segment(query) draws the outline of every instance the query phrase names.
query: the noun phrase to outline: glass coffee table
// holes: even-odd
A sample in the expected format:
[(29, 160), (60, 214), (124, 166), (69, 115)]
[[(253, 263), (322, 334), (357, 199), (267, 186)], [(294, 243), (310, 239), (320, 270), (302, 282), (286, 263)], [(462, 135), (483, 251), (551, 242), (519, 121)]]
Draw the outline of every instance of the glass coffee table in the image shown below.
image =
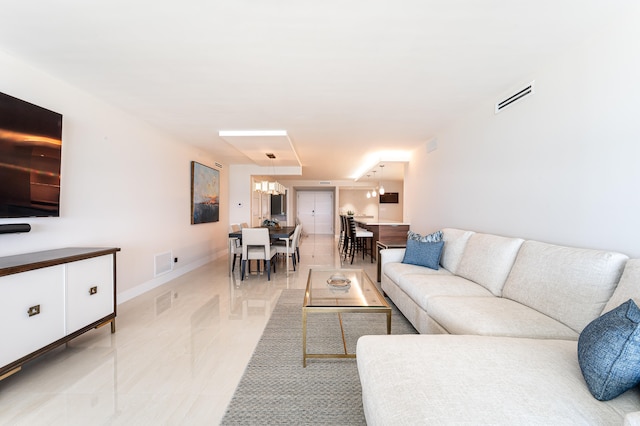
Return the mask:
[[(302, 309), (303, 333), (303, 367), (306, 367), (307, 358), (355, 358), (355, 353), (348, 353), (341, 315), (343, 313), (383, 313), (387, 315), (387, 334), (391, 334), (391, 308), (374, 284), (363, 270), (355, 269), (312, 268), (309, 272), (308, 280)], [(341, 329), (344, 352), (337, 354), (329, 354), (307, 353), (307, 316), (312, 313), (337, 313)]]

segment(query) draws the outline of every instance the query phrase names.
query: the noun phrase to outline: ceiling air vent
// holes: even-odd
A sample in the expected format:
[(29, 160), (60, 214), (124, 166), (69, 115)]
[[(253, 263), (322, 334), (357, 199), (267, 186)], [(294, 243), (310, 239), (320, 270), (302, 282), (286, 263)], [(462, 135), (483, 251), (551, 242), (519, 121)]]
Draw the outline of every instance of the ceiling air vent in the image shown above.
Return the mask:
[(515, 93), (507, 97), (503, 100), (496, 103), (495, 106), (495, 114), (499, 113), (506, 108), (523, 99), (526, 98), (535, 93), (534, 84), (535, 86), (535, 81), (532, 82), (523, 88), (522, 88)]

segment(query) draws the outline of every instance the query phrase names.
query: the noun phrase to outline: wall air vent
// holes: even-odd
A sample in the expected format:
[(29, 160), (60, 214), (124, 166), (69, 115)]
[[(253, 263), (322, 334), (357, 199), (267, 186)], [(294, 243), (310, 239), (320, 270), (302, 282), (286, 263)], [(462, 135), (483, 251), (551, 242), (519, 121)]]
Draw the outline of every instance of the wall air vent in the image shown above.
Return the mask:
[(173, 260), (172, 252), (170, 251), (164, 253), (156, 254), (154, 258), (154, 276), (158, 276), (169, 272), (173, 270), (173, 264), (172, 260)]
[(214, 165), (219, 168), (222, 169), (223, 167), (224, 166), (220, 163), (216, 162), (214, 162)]
[(319, 181), (319, 184), (322, 185), (329, 185), (332, 183), (329, 181)]
[(495, 104), (495, 115), (501, 111), (517, 102), (534, 94), (535, 92), (535, 81), (533, 81), (524, 87), (518, 90), (513, 94), (500, 101)]

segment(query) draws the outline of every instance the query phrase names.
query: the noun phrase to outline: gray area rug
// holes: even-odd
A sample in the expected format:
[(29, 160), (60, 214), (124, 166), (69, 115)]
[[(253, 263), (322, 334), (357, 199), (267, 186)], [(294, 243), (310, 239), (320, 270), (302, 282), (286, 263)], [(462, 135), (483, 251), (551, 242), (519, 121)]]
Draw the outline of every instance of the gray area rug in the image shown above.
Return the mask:
[[(361, 395), (361, 388), (355, 359), (308, 359), (306, 368), (302, 368), (302, 304), (305, 290), (283, 290), (278, 302), (222, 420), (223, 425), (289, 424), (296, 425), (354, 425), (365, 424)], [(307, 343), (309, 353), (341, 353), (343, 349), (338, 314), (310, 314), (308, 318)], [(348, 351), (355, 352), (357, 338), (367, 334), (386, 334), (386, 316), (382, 314), (342, 314)], [(415, 330), (392, 304), (392, 334), (416, 334)]]

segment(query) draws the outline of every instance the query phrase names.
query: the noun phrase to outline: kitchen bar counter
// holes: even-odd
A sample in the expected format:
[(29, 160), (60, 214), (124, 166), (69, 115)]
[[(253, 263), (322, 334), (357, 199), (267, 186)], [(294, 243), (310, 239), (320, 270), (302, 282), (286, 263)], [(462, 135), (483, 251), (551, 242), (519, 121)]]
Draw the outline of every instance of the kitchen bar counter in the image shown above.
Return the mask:
[(410, 223), (400, 222), (401, 221), (386, 220), (382, 220), (362, 218), (354, 217), (354, 221), (361, 226), (368, 225), (374, 225), (397, 226), (410, 226)]
[[(410, 227), (410, 223), (388, 220), (378, 220), (354, 218), (358, 226), (367, 229), (373, 233), (373, 247), (376, 247), (378, 240), (391, 241), (401, 239), (405, 240)], [(374, 259), (377, 259), (377, 250), (372, 250)]]

